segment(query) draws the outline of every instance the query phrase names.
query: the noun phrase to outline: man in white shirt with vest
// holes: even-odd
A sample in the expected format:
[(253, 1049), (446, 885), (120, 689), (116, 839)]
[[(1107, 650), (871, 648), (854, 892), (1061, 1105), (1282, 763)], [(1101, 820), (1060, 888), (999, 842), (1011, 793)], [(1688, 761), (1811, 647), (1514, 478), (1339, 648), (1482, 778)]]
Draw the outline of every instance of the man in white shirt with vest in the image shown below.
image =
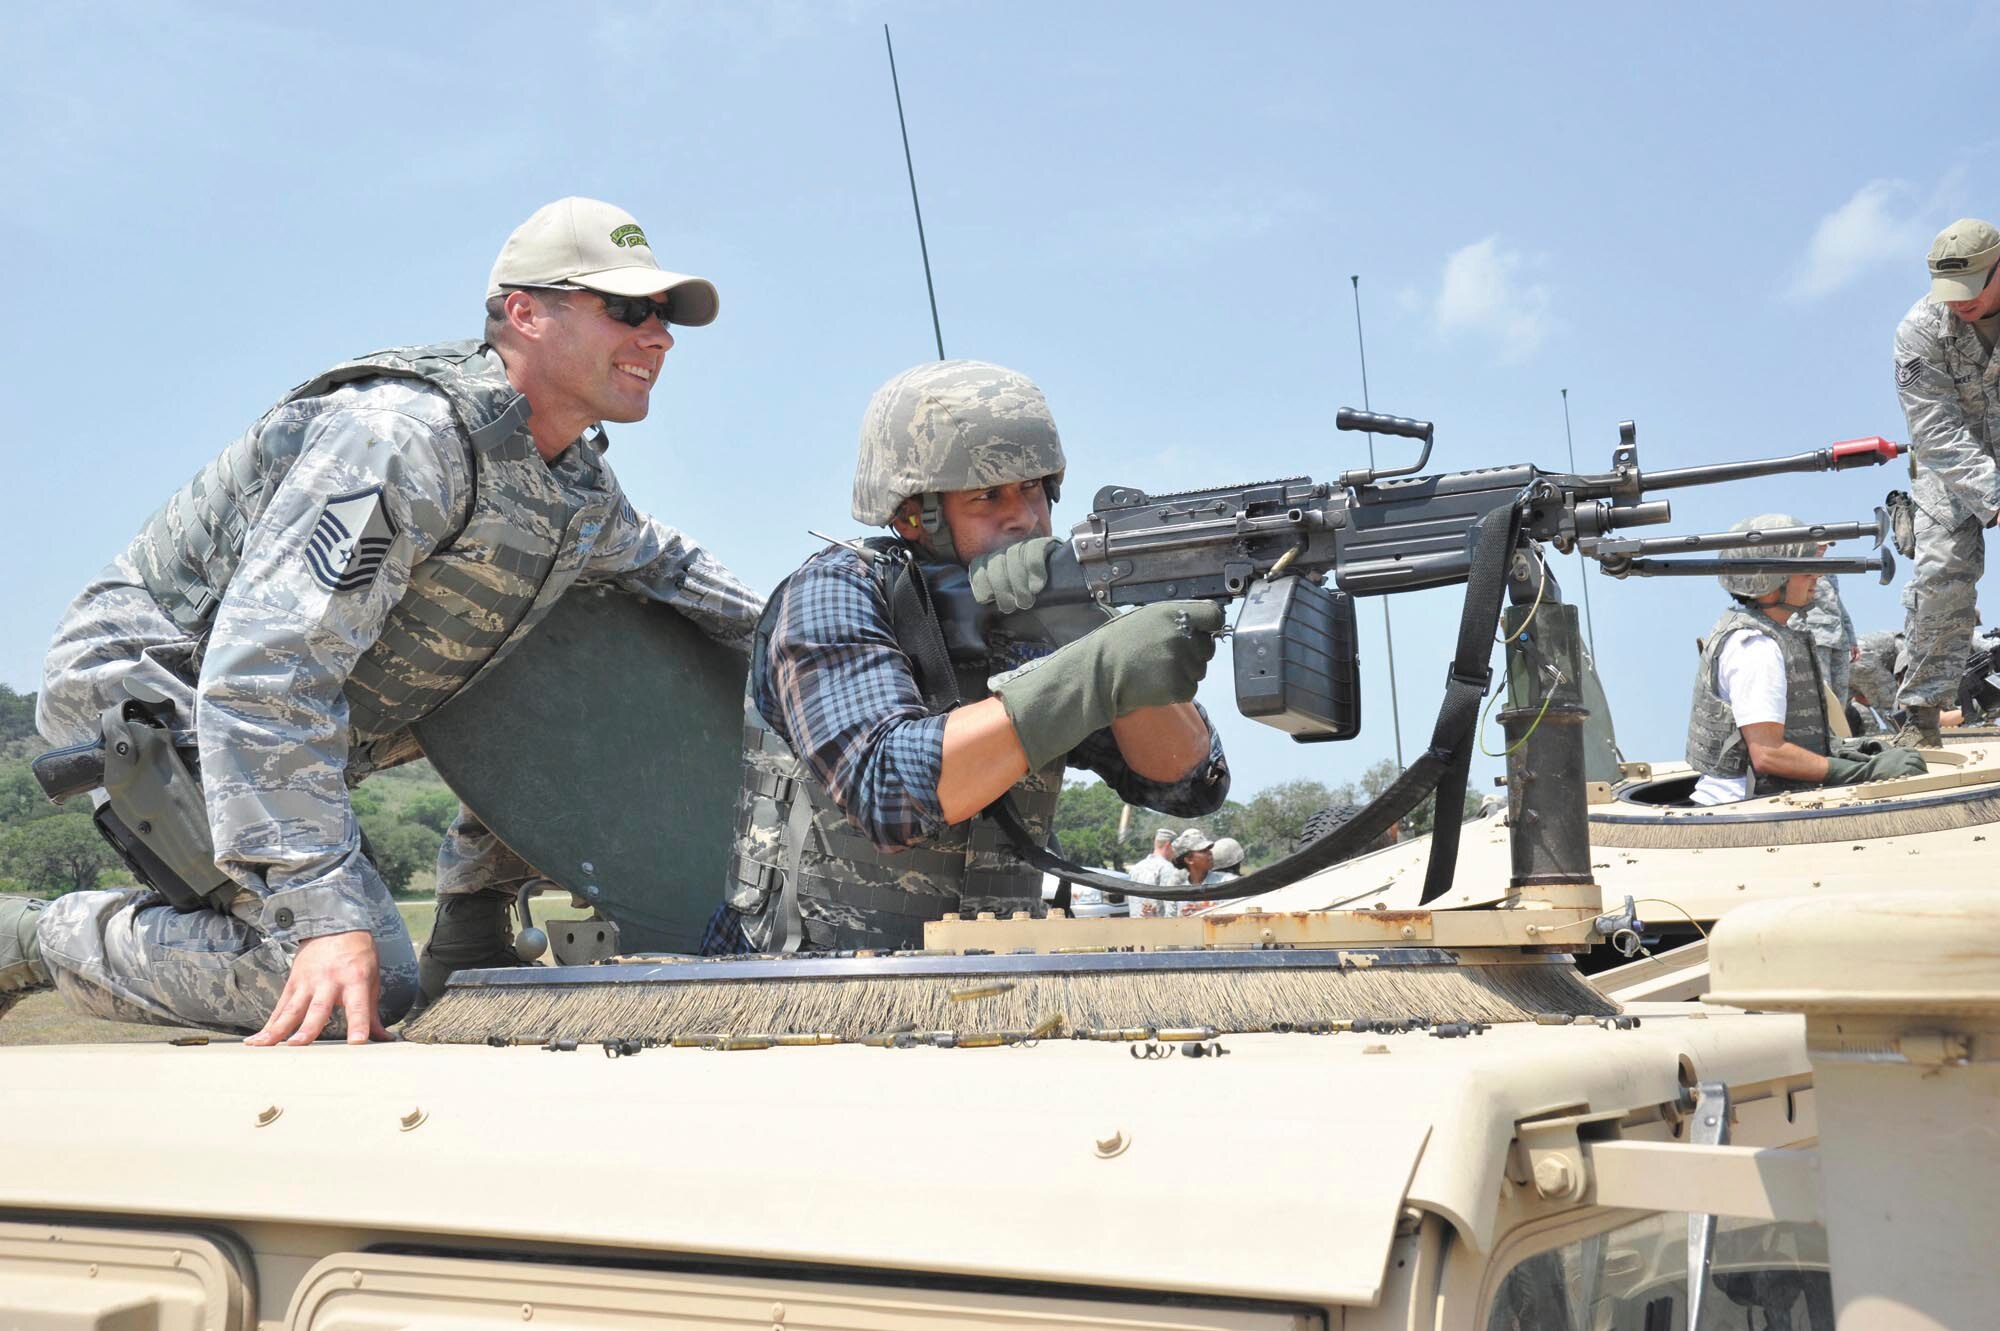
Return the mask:
[[(1715, 805), (1793, 789), (1852, 784), (1924, 771), (1922, 759), (1909, 749), (1876, 753), (1850, 747), (1838, 753), (1829, 733), (1820, 671), (1811, 636), (1790, 622), (1813, 604), (1816, 573), (1730, 572), (1718, 577), (1736, 603), (1722, 614), (1705, 641), (1690, 714), (1686, 759), (1701, 776), (1689, 798), (1697, 805)], [(1820, 552), (1815, 542), (1775, 543), (1756, 538), (1759, 533), (1805, 525), (1784, 514), (1767, 514), (1741, 522), (1731, 529), (1753, 537), (1745, 546), (1719, 552), (1725, 557), (1783, 559), (1816, 557)]]

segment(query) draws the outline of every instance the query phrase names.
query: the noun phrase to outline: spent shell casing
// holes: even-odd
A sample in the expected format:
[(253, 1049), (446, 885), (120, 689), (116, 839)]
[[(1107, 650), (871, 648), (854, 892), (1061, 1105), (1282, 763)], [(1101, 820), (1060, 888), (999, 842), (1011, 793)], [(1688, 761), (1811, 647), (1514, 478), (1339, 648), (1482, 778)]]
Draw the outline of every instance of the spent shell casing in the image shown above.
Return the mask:
[(1012, 991), (1017, 986), (1013, 981), (995, 980), (954, 988), (949, 991), (949, 998), (955, 1002), (967, 1001), (999, 996)]
[(990, 1048), (1018, 1042), (1026, 1036), (1024, 1032), (993, 1031), (985, 1032), (961, 1033), (956, 1038), (956, 1047), (961, 1048)]

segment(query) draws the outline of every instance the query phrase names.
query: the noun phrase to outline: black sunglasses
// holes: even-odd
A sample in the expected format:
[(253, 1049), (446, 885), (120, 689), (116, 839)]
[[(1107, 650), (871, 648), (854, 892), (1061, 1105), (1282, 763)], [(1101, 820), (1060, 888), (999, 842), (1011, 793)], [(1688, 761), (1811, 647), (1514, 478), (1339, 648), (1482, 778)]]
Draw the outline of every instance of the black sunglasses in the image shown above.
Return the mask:
[(648, 319), (657, 316), (663, 326), (669, 323), (672, 308), (669, 302), (644, 296), (634, 297), (610, 295), (577, 285), (535, 284), (517, 284), (509, 289), (571, 292), (588, 291), (602, 300), (605, 311), (611, 318), (633, 328), (642, 327)]
[(614, 319), (634, 328), (642, 327), (648, 318), (657, 316), (663, 326), (670, 322), (671, 306), (669, 302), (645, 296), (631, 297), (609, 295), (598, 293), (604, 304), (605, 312)]

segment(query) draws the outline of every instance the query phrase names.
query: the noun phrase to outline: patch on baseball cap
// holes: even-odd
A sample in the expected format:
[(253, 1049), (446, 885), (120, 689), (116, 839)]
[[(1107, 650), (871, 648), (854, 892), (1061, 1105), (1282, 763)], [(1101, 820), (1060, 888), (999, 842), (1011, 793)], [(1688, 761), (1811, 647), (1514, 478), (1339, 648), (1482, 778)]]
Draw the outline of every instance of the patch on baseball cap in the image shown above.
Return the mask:
[(1928, 254), (1927, 263), (1933, 280), (1929, 300), (1934, 303), (1970, 300), (1980, 293), (2000, 256), (2000, 230), (1982, 220), (1967, 218), (1954, 222), (1938, 234)]
[(671, 324), (700, 327), (714, 321), (720, 304), (714, 285), (705, 279), (661, 269), (642, 229), (633, 216), (609, 203), (572, 196), (542, 207), (508, 237), (492, 270), (486, 298), (491, 299), (510, 287), (577, 286), (616, 296), (657, 296), (669, 303)]

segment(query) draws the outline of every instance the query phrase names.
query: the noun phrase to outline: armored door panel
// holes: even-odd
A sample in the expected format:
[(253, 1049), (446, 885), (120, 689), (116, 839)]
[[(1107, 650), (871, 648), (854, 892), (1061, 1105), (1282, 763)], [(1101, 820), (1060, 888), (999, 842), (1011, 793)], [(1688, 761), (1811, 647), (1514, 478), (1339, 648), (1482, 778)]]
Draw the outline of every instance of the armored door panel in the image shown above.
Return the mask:
[(620, 924), (624, 951), (693, 952), (723, 889), (738, 785), (745, 657), (706, 638), (689, 620), (665, 606), (596, 586), (573, 588), (507, 658), (414, 728), (426, 755), (455, 793), (504, 843), (556, 884), (593, 901)]

